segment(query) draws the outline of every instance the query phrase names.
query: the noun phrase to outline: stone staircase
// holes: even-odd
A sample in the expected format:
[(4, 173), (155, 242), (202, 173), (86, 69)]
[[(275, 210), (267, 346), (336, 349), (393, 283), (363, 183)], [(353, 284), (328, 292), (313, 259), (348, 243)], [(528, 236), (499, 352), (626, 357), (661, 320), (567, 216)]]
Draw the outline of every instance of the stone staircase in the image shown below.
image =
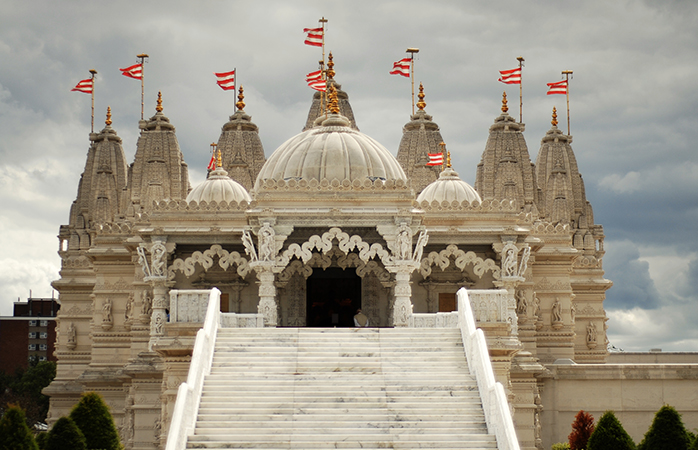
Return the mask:
[(189, 437), (186, 448), (230, 449), (235, 448), (291, 449), (410, 449), (419, 448), (442, 449), (497, 449), (496, 437), (488, 433), (477, 385), (467, 366), (459, 329), (403, 328), (399, 329), (313, 328), (219, 328), (211, 372), (205, 379), (194, 435)]

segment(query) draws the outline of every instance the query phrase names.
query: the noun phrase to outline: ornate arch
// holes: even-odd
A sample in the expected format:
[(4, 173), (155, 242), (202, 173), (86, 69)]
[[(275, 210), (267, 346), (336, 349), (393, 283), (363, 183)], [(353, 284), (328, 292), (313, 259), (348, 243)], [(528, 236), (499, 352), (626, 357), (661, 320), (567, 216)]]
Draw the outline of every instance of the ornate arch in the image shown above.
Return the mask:
[(235, 251), (229, 252), (216, 243), (203, 252), (196, 251), (189, 257), (185, 259), (177, 258), (168, 269), (168, 279), (173, 280), (177, 271), (183, 272), (188, 277), (192, 276), (195, 272), (196, 264), (201, 265), (206, 272), (213, 266), (214, 262), (213, 257), (218, 256), (218, 264), (224, 270), (233, 265), (237, 265), (237, 274), (243, 278), (249, 273), (250, 269), (247, 259)]
[(484, 259), (479, 257), (472, 251), (465, 252), (452, 243), (439, 252), (430, 252), (428, 256), (422, 259), (420, 265), (420, 274), (425, 278), (432, 274), (432, 265), (438, 265), (442, 271), (449, 267), (451, 263), (451, 255), (455, 258), (454, 266), (463, 271), (467, 265), (474, 264), (474, 274), (480, 277), (487, 271), (491, 271), (494, 279), (500, 279), (501, 275), (501, 268), (491, 259)]

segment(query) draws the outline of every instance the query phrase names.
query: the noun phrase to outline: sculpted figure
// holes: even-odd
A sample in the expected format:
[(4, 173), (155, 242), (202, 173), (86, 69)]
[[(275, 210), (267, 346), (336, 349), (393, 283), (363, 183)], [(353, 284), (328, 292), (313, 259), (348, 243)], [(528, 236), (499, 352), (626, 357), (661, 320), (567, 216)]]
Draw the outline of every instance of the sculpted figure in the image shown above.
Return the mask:
[(527, 264), (530, 257), (531, 249), (530, 247), (525, 247), (523, 251), (523, 252), (517, 276), (523, 277), (524, 276), (527, 269)]
[(157, 315), (155, 322), (155, 334), (159, 335), (163, 334), (163, 329), (164, 321), (162, 315)]
[(72, 321), (69, 325), (67, 332), (67, 347), (72, 350), (76, 347), (77, 343), (77, 332), (75, 327)]
[(573, 323), (575, 321), (576, 313), (576, 307), (574, 302), (572, 302), (571, 305), (571, 317)]
[(142, 306), (141, 313), (144, 315), (150, 315), (152, 311), (151, 302), (151, 300), (146, 289), (145, 291), (142, 291)]
[(511, 247), (506, 250), (506, 255), (504, 260), (502, 264), (502, 268), (503, 276), (507, 276), (511, 277), (516, 276), (517, 252), (515, 247)]
[(396, 246), (395, 244), (398, 259), (409, 259), (412, 254), (412, 240), (409, 228), (403, 225), (398, 233), (396, 237)]
[(166, 256), (166, 250), (165, 245), (160, 242), (155, 242), (151, 248), (152, 262), (151, 264), (152, 268), (152, 276), (159, 277), (165, 276)]
[(273, 259), (275, 251), (275, 238), (274, 240), (275, 233), (273, 228), (268, 223), (264, 223), (263, 227), (259, 231), (259, 259), (265, 261), (270, 261)]
[(429, 237), (427, 234), (426, 230), (422, 230), (417, 241), (415, 248), (413, 257), (413, 261), (417, 262), (421, 261), (424, 249), (428, 241)]
[(104, 303), (102, 309), (102, 314), (103, 322), (112, 323), (113, 321), (112, 313), (111, 312), (112, 308), (112, 304), (111, 299), (107, 298)]
[(145, 250), (144, 247), (140, 246), (137, 248), (137, 252), (139, 256), (138, 261), (144, 273), (145, 277), (150, 277), (151, 275), (150, 268), (149, 268), (147, 259), (145, 254)]
[(520, 316), (525, 316), (527, 312), (528, 308), (528, 301), (526, 297), (525, 293), (522, 289), (517, 292), (516, 298), (517, 302), (517, 314)]
[(257, 255), (252, 238), (248, 230), (243, 230), (242, 237), (242, 242), (245, 248), (246, 254), (250, 256), (250, 261), (255, 261), (258, 259)]
[(587, 343), (590, 344), (596, 344), (597, 342), (597, 331), (596, 326), (593, 322), (589, 322), (588, 326), (587, 327)]
[(536, 294), (534, 292), (533, 307), (533, 315), (537, 317), (539, 317), (540, 313), (540, 301)]
[(132, 314), (133, 302), (133, 294), (130, 294), (127, 302), (124, 314), (125, 321), (129, 320)]
[(556, 299), (552, 307), (552, 322), (554, 323), (558, 323), (562, 322), (561, 308), (561, 304), (559, 299)]

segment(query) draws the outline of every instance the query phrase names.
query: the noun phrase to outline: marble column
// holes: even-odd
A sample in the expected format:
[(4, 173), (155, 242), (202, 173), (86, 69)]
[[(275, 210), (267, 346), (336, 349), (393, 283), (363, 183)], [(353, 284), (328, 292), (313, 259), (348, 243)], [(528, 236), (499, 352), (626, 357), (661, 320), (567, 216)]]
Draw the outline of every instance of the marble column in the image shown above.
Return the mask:
[(278, 318), (276, 296), (276, 289), (274, 283), (275, 275), (272, 269), (272, 264), (260, 261), (253, 265), (259, 280), (259, 296), (258, 313), (263, 315), (264, 325), (270, 327), (276, 327), (278, 323)]

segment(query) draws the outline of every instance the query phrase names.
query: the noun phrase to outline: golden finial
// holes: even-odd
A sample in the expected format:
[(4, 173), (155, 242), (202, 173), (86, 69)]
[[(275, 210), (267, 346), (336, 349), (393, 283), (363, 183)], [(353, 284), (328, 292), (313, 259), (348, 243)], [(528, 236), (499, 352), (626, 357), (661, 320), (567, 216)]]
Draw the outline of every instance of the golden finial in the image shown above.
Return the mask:
[(219, 148), (217, 151), (216, 169), (222, 167), (222, 161), (221, 152)]
[(335, 74), (335, 72), (333, 68), (334, 67), (333, 58), (332, 52), (330, 52), (328, 57), (327, 70), (327, 78), (328, 80), (332, 80)]
[(553, 106), (552, 119), (551, 124), (556, 127), (558, 125), (556, 108), (554, 107)]
[(447, 162), (446, 166), (447, 168), (451, 168), (451, 158), (450, 151), (447, 151)]
[(445, 142), (441, 142), (439, 145), (441, 150), (442, 158), (441, 168), (442, 172), (444, 168), (443, 159), (445, 156), (446, 158), (448, 153), (447, 151)]
[(112, 124), (111, 115), (112, 117), (110, 105), (108, 106), (106, 118), (105, 124), (108, 126), (109, 126)]
[(157, 112), (161, 112), (163, 111), (162, 102), (162, 95), (160, 90), (158, 93), (158, 96), (156, 110)]
[(508, 111), (507, 100), (507, 96), (505, 90), (503, 93), (502, 105), (501, 109), (503, 113), (507, 113)]
[(335, 87), (334, 84), (330, 85), (329, 102), (329, 111), (335, 114), (339, 114), (340, 110), (339, 108), (337, 92)]
[(417, 106), (420, 111), (424, 110), (426, 104), (424, 100), (425, 97), (423, 85), (420, 81), (419, 89)]
[(243, 89), (242, 84), (239, 88), (238, 101), (236, 104), (236, 106), (238, 110), (243, 110), (245, 106), (245, 104), (243, 100), (244, 98)]

